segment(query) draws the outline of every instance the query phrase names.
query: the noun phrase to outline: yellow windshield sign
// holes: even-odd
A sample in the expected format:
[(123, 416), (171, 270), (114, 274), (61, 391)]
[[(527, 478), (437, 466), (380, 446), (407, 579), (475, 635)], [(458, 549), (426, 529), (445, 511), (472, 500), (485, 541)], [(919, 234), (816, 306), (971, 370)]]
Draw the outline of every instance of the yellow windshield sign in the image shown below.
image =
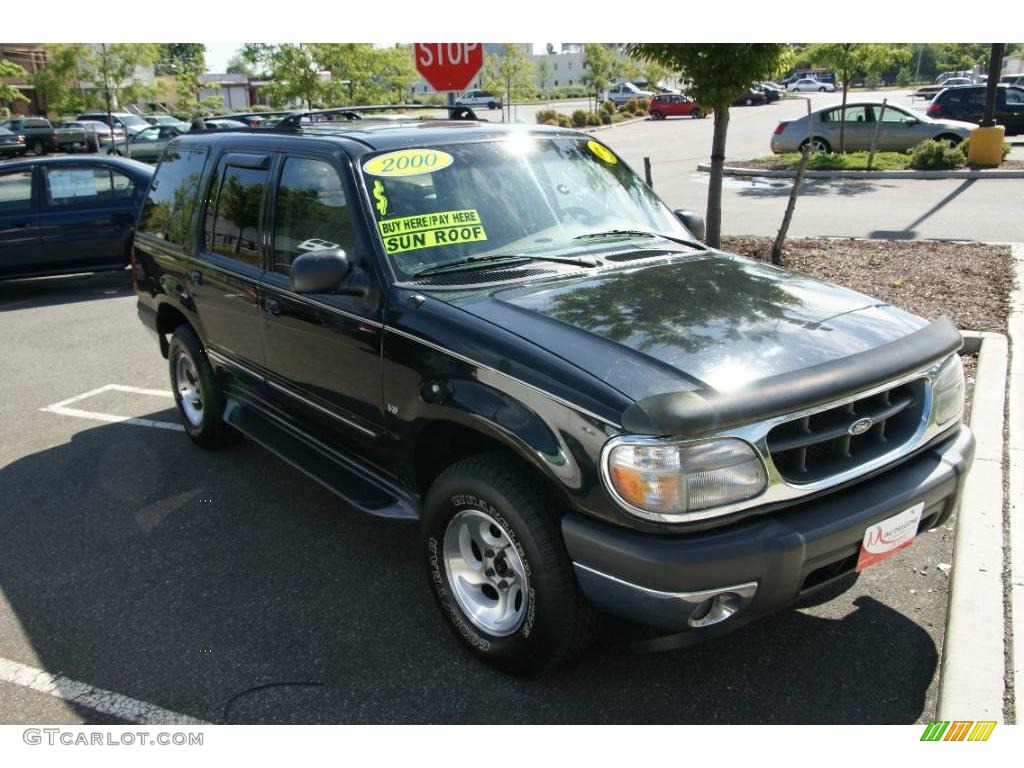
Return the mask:
[(598, 142), (593, 140), (589, 140), (586, 145), (594, 155), (608, 164), (614, 164), (618, 162), (617, 157), (613, 154), (611, 150)]
[(443, 212), (436, 212), (379, 221), (378, 226), (387, 254), (393, 254), (408, 251), (467, 242), (486, 241), (487, 237), (476, 209), (463, 209)]
[(363, 171), (367, 174), (384, 177), (396, 177), (417, 175), (436, 171), (447, 167), (452, 164), (454, 160), (452, 156), (446, 152), (432, 149), (404, 149), (376, 156), (363, 164)]

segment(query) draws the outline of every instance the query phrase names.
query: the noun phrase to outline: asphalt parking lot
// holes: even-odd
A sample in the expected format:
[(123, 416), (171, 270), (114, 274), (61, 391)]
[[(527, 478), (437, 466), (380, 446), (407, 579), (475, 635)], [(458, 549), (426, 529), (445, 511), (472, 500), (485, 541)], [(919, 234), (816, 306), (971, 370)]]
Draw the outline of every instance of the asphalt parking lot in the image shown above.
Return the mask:
[[(849, 591), (823, 604), (787, 610), (706, 646), (654, 654), (633, 651), (629, 633), (612, 626), (575, 669), (529, 681), (505, 677), (470, 658), (447, 630), (430, 597), (412, 526), (361, 516), (264, 450), (247, 442), (216, 453), (197, 449), (177, 427), (163, 358), (136, 316), (127, 272), (0, 283), (0, 315), (4, 319), (0, 464), (0, 660), (44, 670), (205, 721), (240, 723), (911, 723), (932, 718), (947, 593), (952, 527), (921, 535), (913, 546), (864, 574)], [(8, 682), (0, 682), (0, 723), (107, 723), (119, 718)]]

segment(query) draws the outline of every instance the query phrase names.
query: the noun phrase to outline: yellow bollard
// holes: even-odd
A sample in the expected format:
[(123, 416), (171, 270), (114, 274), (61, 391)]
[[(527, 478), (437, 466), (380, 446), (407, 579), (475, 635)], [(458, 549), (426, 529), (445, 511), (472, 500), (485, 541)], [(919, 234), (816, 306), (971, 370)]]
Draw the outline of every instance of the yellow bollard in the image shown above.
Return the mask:
[(1005, 126), (993, 126), (975, 128), (971, 133), (967, 162), (972, 165), (980, 165), (997, 166), (1001, 164), (1002, 158), (1002, 150), (1005, 133)]

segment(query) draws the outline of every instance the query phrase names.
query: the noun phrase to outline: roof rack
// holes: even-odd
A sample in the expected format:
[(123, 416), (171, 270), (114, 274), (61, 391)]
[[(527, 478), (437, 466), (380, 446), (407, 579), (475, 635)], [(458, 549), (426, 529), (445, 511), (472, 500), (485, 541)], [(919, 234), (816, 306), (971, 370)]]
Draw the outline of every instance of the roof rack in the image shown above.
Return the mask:
[(334, 120), (317, 120), (318, 117), (338, 116), (347, 121), (364, 119), (362, 113), (389, 111), (446, 110), (451, 120), (469, 120), (474, 121), (479, 119), (471, 108), (463, 106), (444, 105), (440, 106), (421, 105), (393, 104), (391, 105), (365, 105), (293, 112), (283, 119), (278, 125), (301, 129), (301, 122), (303, 118), (308, 118), (313, 122), (334, 122)]

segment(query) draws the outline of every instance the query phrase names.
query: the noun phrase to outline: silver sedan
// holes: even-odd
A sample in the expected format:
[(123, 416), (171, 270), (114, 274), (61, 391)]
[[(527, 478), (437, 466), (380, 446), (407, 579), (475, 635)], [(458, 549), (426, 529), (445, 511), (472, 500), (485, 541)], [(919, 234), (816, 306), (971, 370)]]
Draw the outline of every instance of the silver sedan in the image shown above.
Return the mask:
[[(847, 103), (844, 122), (841, 106), (833, 106), (815, 111), (810, 115), (812, 140), (816, 151), (829, 152), (840, 149), (840, 128), (845, 124), (845, 147), (847, 151), (869, 150), (877, 124), (878, 134), (876, 148), (881, 151), (904, 151), (927, 139), (937, 139), (956, 144), (968, 137), (976, 125), (954, 120), (934, 119), (922, 113), (902, 107), (887, 104), (883, 115), (881, 103)], [(808, 140), (808, 115), (794, 120), (781, 122), (771, 137), (771, 148), (774, 153), (799, 151)]]
[(104, 154), (115, 154), (121, 156), (130, 155), (133, 159), (154, 163), (158, 161), (167, 145), (172, 139), (187, 132), (176, 126), (161, 125), (149, 127), (140, 131), (130, 138), (127, 143), (119, 138), (114, 149), (108, 143), (100, 153)]

